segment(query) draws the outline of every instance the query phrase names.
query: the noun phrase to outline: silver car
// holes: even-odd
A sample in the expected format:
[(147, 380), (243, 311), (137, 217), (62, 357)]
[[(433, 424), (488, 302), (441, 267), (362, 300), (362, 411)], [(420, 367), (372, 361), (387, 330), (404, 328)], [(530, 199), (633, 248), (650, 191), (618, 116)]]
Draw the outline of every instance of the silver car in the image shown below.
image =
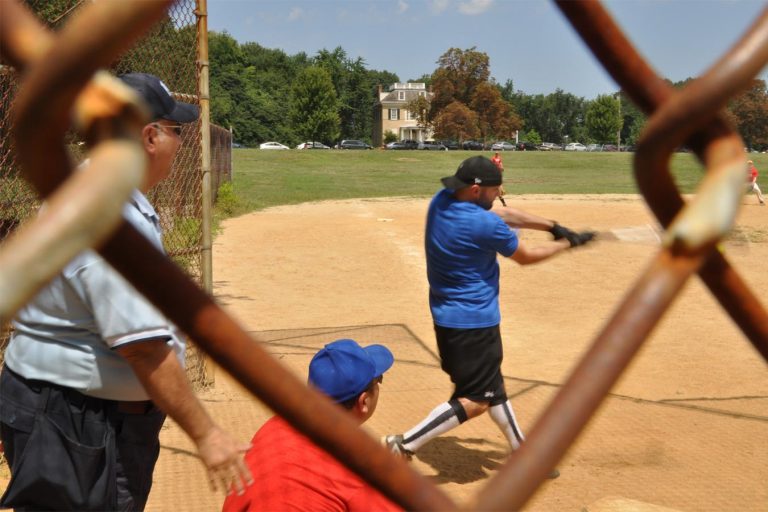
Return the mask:
[(491, 147), (491, 151), (515, 151), (516, 148), (514, 144), (504, 141), (494, 143)]

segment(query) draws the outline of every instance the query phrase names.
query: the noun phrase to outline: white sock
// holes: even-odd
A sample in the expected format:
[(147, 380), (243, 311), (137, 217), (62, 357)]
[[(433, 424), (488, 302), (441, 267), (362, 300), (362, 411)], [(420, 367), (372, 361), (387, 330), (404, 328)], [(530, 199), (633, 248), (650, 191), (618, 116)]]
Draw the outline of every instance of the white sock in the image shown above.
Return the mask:
[(404, 433), (403, 447), (407, 450), (414, 452), (430, 440), (456, 427), (461, 423), (455, 412), (453, 407), (449, 402), (445, 402), (434, 408), (424, 420), (411, 429)]
[(515, 415), (510, 402), (507, 401), (501, 404), (491, 406), (488, 411), (491, 417), (501, 430), (507, 439), (513, 450), (518, 449), (524, 440), (524, 436), (516, 420)]

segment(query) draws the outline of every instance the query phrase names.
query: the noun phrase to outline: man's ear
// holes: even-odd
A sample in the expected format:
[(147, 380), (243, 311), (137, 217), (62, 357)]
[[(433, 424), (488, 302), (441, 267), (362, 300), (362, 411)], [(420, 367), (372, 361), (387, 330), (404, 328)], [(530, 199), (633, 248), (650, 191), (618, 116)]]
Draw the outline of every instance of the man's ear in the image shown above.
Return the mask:
[(371, 394), (367, 391), (365, 391), (360, 394), (355, 404), (355, 407), (362, 416), (364, 416), (368, 414), (370, 408), (370, 404)]
[(157, 144), (158, 130), (154, 124), (150, 123), (143, 127), (141, 135), (143, 144), (147, 154), (151, 155), (155, 153)]

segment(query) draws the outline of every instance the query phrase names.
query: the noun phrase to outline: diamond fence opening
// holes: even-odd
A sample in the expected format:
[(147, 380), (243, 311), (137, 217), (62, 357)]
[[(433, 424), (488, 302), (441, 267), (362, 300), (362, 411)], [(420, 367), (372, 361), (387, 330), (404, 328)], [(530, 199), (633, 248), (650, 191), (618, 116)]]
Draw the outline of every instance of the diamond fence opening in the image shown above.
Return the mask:
[[(202, 283), (202, 236), (203, 230), (201, 156), (202, 151), (201, 120), (182, 128), (182, 142), (170, 175), (147, 195), (160, 215), (164, 246), (169, 256), (197, 283)], [(167, 84), (178, 100), (199, 105), (198, 35), (196, 1), (182, 0), (173, 5), (165, 18), (134, 46), (112, 65), (113, 73), (143, 72), (157, 75)], [(40, 204), (38, 196), (24, 179), (16, 162), (11, 126), (10, 112), (17, 89), (17, 73), (10, 66), (0, 66), (0, 244), (25, 219), (34, 214)], [(211, 168), (212, 184), (211, 201), (215, 201), (219, 184), (231, 180), (231, 131), (211, 124)], [(54, 32), (87, 3), (82, 0), (27, 0), (27, 4)], [(208, 383), (202, 354), (190, 343), (187, 355), (187, 374), (197, 388)], [(72, 135), (69, 142), (70, 151), (76, 161), (86, 156), (81, 141)], [(11, 326), (6, 322), (0, 326), (0, 363), (9, 338)]]

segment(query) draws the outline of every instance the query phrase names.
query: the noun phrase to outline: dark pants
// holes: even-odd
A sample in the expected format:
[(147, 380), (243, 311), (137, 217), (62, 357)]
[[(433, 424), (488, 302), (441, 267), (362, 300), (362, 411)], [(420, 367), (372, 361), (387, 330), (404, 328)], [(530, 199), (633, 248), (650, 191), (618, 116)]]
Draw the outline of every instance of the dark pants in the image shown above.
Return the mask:
[(444, 327), (434, 324), (442, 371), (448, 374), (456, 387), (450, 399), (466, 398), (476, 402), (486, 402), (492, 406), (507, 402), (507, 397), (500, 367), (503, 357), (503, 350), (499, 326), (469, 329)]
[(153, 471), (159, 452), (159, 432), (166, 416), (149, 402), (119, 402), (88, 397), (74, 390), (46, 382), (25, 379), (5, 367), (0, 375), (0, 433), (11, 472), (11, 480), (0, 505), (18, 510), (143, 510), (151, 488)]

